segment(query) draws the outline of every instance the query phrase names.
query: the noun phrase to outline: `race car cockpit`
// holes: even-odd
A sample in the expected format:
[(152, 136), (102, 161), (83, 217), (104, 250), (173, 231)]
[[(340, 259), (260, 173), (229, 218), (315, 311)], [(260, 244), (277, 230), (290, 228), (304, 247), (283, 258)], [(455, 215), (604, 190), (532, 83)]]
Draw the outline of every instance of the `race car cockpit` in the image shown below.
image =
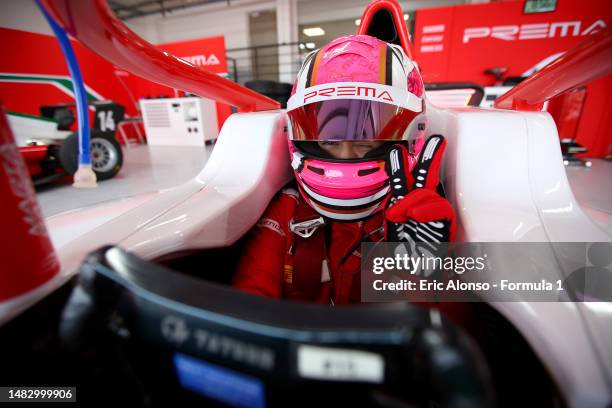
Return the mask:
[[(4, 382), (76, 384), (80, 402), (107, 406), (119, 402), (140, 407), (214, 405), (246, 407), (348, 404), (389, 407), (432, 406), (475, 407), (494, 405), (497, 398), (509, 405), (524, 403), (558, 406), (561, 387), (565, 401), (580, 402), (578, 392), (590, 386), (596, 398), (607, 389), (597, 358), (606, 336), (583, 335), (586, 323), (605, 329), (609, 311), (588, 310), (584, 305), (528, 302), (483, 302), (479, 305), (491, 318), (480, 319), (481, 330), (493, 334), (485, 344), (494, 348), (493, 358), (472, 336), (436, 309), (409, 303), (378, 303), (333, 307), (269, 299), (241, 292), (229, 286), (245, 237), (273, 197), (292, 177), (287, 148), (286, 113), (269, 107), (256, 113), (258, 98), (225, 121), (212, 155), (195, 178), (174, 188), (53, 217), (47, 220), (62, 271), (35, 294), (3, 303), (0, 358), (6, 368), (0, 377)], [(605, 241), (610, 239), (585, 216), (572, 194), (561, 159), (555, 123), (545, 111), (441, 109), (428, 102), (428, 133), (444, 135), (448, 143), (440, 180), (450, 201), (459, 210), (458, 242), (506, 242)], [(55, 1), (85, 45), (101, 50), (109, 61), (136, 74), (154, 70), (166, 56), (130, 32), (104, 4)], [(374, 1), (362, 18), (363, 35), (370, 26), (388, 41), (407, 47), (409, 42), (401, 10), (394, 0)], [(154, 79), (162, 82), (189, 73), (185, 83), (207, 82), (200, 89), (216, 92), (228, 101), (239, 86), (179, 62), (177, 71), (167, 70)], [(514, 260), (504, 259), (503, 268), (510, 276)], [(400, 22), (404, 29), (389, 30), (389, 22)], [(148, 52), (135, 52), (129, 48), (147, 47)], [(562, 319), (564, 335), (554, 326)]]
[[(78, 286), (73, 290), (62, 314), (59, 335), (64, 345), (79, 354), (95, 348), (98, 358), (122, 360), (127, 371), (137, 379), (139, 387), (131, 387), (135, 400), (150, 401), (153, 406), (202, 404), (201, 398), (240, 407), (327, 405), (338, 403), (365, 406), (422, 406), (434, 403), (440, 406), (467, 407), (492, 406), (493, 396), (489, 375), (482, 356), (470, 339), (437, 311), (406, 303), (331, 308), (327, 306), (274, 300), (240, 292), (222, 284), (189, 276), (143, 260), (116, 247), (108, 247), (92, 253), (81, 268)], [(116, 376), (126, 378), (129, 374), (114, 372)]]

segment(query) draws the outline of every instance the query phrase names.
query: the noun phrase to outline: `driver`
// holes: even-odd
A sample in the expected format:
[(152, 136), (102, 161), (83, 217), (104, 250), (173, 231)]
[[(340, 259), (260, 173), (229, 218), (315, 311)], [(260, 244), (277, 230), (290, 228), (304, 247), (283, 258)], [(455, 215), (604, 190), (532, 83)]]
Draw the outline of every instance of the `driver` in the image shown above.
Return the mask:
[(455, 227), (453, 207), (438, 192), (438, 173), (446, 141), (440, 136), (431, 137), (425, 143), (426, 121), (422, 81), (417, 68), (400, 47), (365, 35), (352, 35), (339, 38), (307, 56), (295, 82), (287, 107), (288, 119), (289, 150), (296, 184), (285, 189), (274, 198), (248, 237), (233, 283), (236, 288), (264, 296), (328, 304), (360, 303), (360, 246), (364, 241), (414, 241), (433, 247), (452, 240)]

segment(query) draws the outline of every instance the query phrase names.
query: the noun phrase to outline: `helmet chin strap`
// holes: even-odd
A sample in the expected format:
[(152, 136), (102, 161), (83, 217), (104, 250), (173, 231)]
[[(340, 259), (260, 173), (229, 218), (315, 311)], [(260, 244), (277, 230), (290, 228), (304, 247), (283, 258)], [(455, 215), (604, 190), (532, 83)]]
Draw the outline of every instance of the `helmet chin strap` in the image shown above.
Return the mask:
[(302, 190), (300, 190), (300, 193), (311, 208), (313, 208), (316, 212), (324, 217), (335, 221), (348, 222), (355, 222), (362, 221), (366, 219), (379, 211), (377, 211), (378, 206), (372, 206), (376, 208), (369, 209), (360, 213), (348, 213), (344, 217), (337, 214), (326, 211), (318, 206), (312, 202), (310, 198), (305, 196)]

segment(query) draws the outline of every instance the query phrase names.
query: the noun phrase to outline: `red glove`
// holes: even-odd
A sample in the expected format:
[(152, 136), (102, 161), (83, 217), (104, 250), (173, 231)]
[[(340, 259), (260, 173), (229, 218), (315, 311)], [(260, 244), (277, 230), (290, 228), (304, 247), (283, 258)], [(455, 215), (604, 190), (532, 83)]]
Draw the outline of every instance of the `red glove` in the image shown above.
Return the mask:
[(389, 152), (386, 166), (390, 177), (391, 189), (391, 197), (385, 213), (386, 222), (385, 229), (385, 236), (387, 241), (399, 242), (406, 241), (417, 243), (425, 243), (430, 251), (435, 252), (441, 243), (453, 241), (456, 227), (454, 211), (450, 203), (437, 192), (440, 167), (446, 144), (445, 139), (439, 135), (434, 135), (427, 140), (423, 148), (421, 155), (412, 172), (408, 172), (408, 152), (405, 146), (397, 144)]

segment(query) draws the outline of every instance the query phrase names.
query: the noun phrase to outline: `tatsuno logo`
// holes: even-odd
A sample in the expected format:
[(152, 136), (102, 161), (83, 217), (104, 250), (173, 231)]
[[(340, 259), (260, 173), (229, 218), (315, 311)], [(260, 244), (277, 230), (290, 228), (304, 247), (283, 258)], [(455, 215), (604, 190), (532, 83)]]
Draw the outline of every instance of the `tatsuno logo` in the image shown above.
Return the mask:
[(314, 90), (305, 94), (303, 100), (304, 104), (308, 103), (308, 100), (315, 97), (330, 97), (353, 96), (361, 96), (375, 99), (379, 99), (382, 101), (393, 102), (394, 100), (387, 90), (378, 90), (374, 87), (360, 86), (337, 86)]
[(582, 31), (582, 22), (578, 21), (572, 21), (548, 23), (513, 25), (504, 25), (488, 27), (474, 27), (465, 29), (463, 35), (463, 43), (467, 43), (474, 39), (489, 37), (507, 41), (538, 39), (573, 36), (573, 37), (590, 35), (608, 26), (602, 19), (596, 21)]
[(194, 65), (199, 66), (219, 65), (220, 63), (219, 59), (217, 58), (215, 54), (210, 54), (209, 56), (203, 55), (183, 56), (182, 59), (187, 61)]

